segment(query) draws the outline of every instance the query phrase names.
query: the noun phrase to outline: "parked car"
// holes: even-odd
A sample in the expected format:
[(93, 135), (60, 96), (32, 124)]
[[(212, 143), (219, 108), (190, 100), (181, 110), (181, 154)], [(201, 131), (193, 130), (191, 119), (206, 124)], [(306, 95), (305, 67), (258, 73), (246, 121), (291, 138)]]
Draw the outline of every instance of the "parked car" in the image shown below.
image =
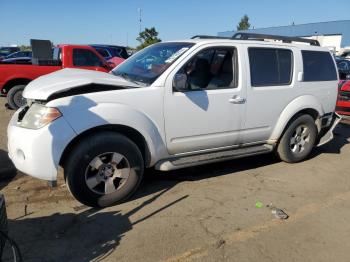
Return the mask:
[(338, 59), (337, 62), (338, 69), (340, 81), (339, 82), (339, 89), (337, 102), (336, 107), (336, 112), (344, 117), (350, 117), (350, 61), (345, 59)]
[(83, 45), (60, 45), (53, 50), (54, 58), (52, 61), (47, 61), (37, 64), (27, 63), (23, 64), (13, 63), (15, 61), (5, 61), (5, 63), (0, 63), (0, 94), (7, 96), (8, 104), (11, 108), (16, 109), (25, 105), (26, 101), (22, 98), (22, 93), (26, 85), (33, 80), (40, 76), (60, 70), (64, 68), (76, 68), (87, 69), (97, 71), (107, 72), (114, 68), (114, 64), (107, 63), (99, 53), (92, 47)]
[(0, 47), (0, 60), (4, 59), (7, 56), (15, 52), (21, 51), (20, 50), (20, 48), (18, 47)]
[(28, 57), (18, 57), (16, 58), (11, 58), (5, 59), (0, 61), (0, 64), (31, 64), (32, 62), (32, 58)]
[(120, 57), (114, 57), (112, 58), (108, 60), (106, 60), (110, 63), (115, 65), (116, 66), (120, 64), (126, 60)]
[(23, 58), (32, 58), (32, 52), (30, 51), (18, 51), (20, 52), (16, 52), (9, 55), (4, 58), (5, 59)]
[[(32, 81), (25, 89), (23, 95), (29, 104), (15, 113), (8, 126), (8, 152), (17, 169), (32, 176), (49, 181), (52, 186), (56, 183), (58, 166), (62, 166), (67, 185), (74, 197), (82, 203), (91, 206), (109, 206), (124, 200), (134, 193), (141, 181), (145, 168), (152, 167), (164, 171), (259, 154), (274, 152), (285, 162), (294, 163), (305, 160), (316, 145), (324, 144), (332, 138), (332, 130), (340, 119), (334, 112), (337, 96), (338, 77), (335, 62), (328, 50), (319, 46), (317, 41), (273, 36), (269, 37), (283, 42), (256, 41), (268, 37), (254, 34), (243, 35), (231, 39), (202, 37), (181, 41), (157, 43), (136, 53), (108, 74), (100, 72), (75, 69), (62, 70)], [(305, 42), (311, 45), (299, 44), (292, 41)]]
[(349, 75), (350, 77), (350, 61), (345, 59), (336, 59), (337, 67), (338, 67), (338, 71), (340, 75), (340, 79), (345, 80), (347, 75)]
[(339, 91), (337, 103), (336, 108), (336, 112), (341, 115), (342, 115), (343, 118), (349, 118), (350, 116), (350, 80), (341, 80), (339, 83)]
[(127, 51), (125, 47), (122, 46), (108, 45), (92, 44), (94, 45), (89, 45), (91, 46), (97, 50), (106, 60), (109, 60), (113, 58), (114, 57), (119, 57), (125, 59), (127, 59), (129, 56)]

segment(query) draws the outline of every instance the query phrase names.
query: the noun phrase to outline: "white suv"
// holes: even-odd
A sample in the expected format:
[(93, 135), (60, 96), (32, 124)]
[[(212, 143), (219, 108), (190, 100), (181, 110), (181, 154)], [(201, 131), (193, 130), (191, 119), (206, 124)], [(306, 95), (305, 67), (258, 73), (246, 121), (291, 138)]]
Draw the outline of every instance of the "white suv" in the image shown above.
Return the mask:
[[(337, 95), (338, 74), (333, 57), (327, 49), (319, 47), (317, 41), (283, 37), (240, 34), (232, 39), (199, 36), (189, 40), (158, 43), (138, 52), (109, 73), (105, 73), (74, 69), (65, 69), (39, 78), (28, 85), (23, 94), (29, 104), (15, 113), (8, 127), (8, 148), (10, 157), (20, 171), (35, 177), (47, 180), (54, 186), (56, 180), (58, 167), (62, 165), (67, 185), (76, 199), (89, 206), (108, 206), (124, 200), (132, 194), (139, 185), (146, 167), (153, 167), (163, 171), (275, 151), (283, 161), (294, 163), (305, 159), (317, 144), (326, 142), (332, 138), (332, 129), (338, 121), (334, 112)], [(261, 41), (268, 38), (280, 41)]]

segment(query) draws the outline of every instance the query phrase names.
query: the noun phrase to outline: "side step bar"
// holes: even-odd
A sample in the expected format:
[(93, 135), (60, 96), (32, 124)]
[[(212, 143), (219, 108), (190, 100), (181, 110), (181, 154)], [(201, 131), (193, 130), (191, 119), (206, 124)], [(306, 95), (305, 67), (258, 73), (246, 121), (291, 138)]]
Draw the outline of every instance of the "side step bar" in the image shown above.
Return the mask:
[(163, 171), (173, 170), (188, 167), (211, 163), (233, 159), (260, 154), (272, 152), (274, 147), (271, 145), (265, 144), (261, 145), (246, 147), (242, 147), (228, 150), (211, 152), (210, 153), (198, 154), (186, 156), (181, 156), (159, 161), (155, 166), (155, 169)]

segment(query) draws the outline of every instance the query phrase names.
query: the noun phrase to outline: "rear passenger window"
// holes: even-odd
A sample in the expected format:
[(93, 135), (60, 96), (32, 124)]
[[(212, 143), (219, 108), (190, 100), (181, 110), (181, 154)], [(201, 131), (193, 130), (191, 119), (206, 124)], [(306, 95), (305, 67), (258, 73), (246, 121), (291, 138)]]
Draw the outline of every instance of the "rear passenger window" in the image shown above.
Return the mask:
[(333, 59), (330, 53), (321, 51), (307, 51), (303, 50), (302, 52), (304, 72), (304, 81), (328, 81), (337, 80), (337, 74), (334, 63)]
[(287, 85), (291, 84), (293, 63), (292, 54), (292, 50), (283, 49), (261, 48), (248, 48), (249, 56), (251, 79), (251, 86), (262, 86), (283, 85)]

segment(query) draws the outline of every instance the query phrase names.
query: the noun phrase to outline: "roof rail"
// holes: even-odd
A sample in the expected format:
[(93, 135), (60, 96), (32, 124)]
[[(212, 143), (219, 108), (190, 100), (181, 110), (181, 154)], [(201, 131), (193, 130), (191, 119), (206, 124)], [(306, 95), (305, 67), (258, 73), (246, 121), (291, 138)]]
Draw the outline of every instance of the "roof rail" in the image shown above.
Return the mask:
[(198, 39), (196, 38), (201, 39), (233, 39), (230, 37), (225, 37), (217, 36), (201, 35), (196, 35), (190, 38), (193, 39)]
[(231, 39), (244, 40), (263, 40), (268, 39), (275, 40), (279, 40), (286, 43), (297, 42), (308, 43), (311, 45), (316, 46), (320, 46), (319, 42), (317, 40), (298, 37), (293, 37), (274, 35), (263, 34), (249, 33), (237, 33), (233, 35)]

